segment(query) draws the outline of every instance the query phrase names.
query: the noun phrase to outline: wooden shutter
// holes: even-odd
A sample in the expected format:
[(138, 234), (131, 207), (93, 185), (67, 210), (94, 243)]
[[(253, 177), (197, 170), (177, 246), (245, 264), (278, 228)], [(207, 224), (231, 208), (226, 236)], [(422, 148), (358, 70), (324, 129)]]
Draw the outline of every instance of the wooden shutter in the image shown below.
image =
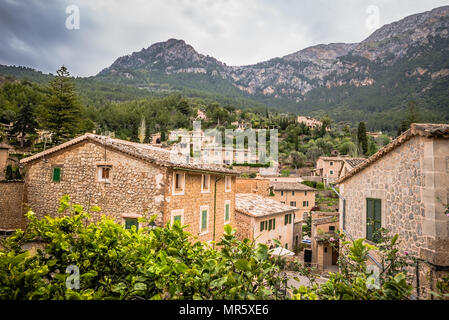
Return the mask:
[(381, 200), (379, 199), (374, 199), (374, 231), (376, 231), (380, 229), (381, 227)]
[(55, 182), (59, 182), (61, 178), (61, 169), (62, 168), (57, 167), (53, 168), (53, 181)]
[(202, 213), (201, 226), (201, 230), (203, 231), (207, 229), (207, 210), (203, 210)]
[(275, 224), (276, 220), (274, 218), (273, 220), (273, 229), (272, 227), (273, 231), (275, 228)]
[(290, 214), (289, 217), (289, 224), (293, 223), (292, 222), (292, 214)]
[(136, 226), (136, 230), (138, 230), (138, 223), (137, 219), (126, 219), (125, 222), (125, 229), (131, 229), (131, 228), (133, 225)]
[(366, 224), (366, 238), (369, 240), (373, 240), (373, 238), (375, 231), (381, 227), (381, 200), (377, 199), (367, 199), (367, 214), (366, 219), (367, 217)]
[(230, 219), (230, 204), (228, 203), (226, 204), (225, 205), (225, 221), (229, 221)]
[(272, 220), (269, 220), (268, 230), (271, 230), (272, 228)]
[(284, 218), (284, 224), (287, 225), (288, 223), (288, 215), (285, 215)]

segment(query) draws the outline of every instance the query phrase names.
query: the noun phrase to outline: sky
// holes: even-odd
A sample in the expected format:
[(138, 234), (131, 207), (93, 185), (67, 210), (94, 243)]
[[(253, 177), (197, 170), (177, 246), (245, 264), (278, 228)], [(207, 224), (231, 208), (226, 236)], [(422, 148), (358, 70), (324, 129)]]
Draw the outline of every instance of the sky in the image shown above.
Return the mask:
[(92, 76), (111, 65), (116, 58), (148, 47), (154, 43), (174, 38), (184, 40), (202, 54), (209, 55), (229, 65), (248, 65), (293, 53), (310, 46), (325, 43), (343, 42), (350, 43), (362, 41), (380, 26), (399, 20), (409, 15), (426, 11), (449, 4), (448, 0), (240, 0), (0, 0), (0, 64), (26, 66), (48, 73), (54, 73), (64, 63), (73, 76)]

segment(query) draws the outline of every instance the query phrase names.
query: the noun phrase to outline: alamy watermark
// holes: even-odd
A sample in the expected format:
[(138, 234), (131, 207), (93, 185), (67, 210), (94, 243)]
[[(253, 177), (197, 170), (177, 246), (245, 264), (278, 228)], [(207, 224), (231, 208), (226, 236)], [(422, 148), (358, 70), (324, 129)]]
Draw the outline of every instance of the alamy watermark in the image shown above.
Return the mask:
[(201, 121), (193, 121), (193, 131), (188, 131), (184, 129), (173, 131), (168, 138), (172, 142), (177, 142), (174, 147), (174, 151), (170, 155), (170, 160), (175, 163), (220, 164), (231, 165), (234, 163), (247, 164), (256, 163), (270, 165), (270, 167), (277, 166), (278, 162), (278, 129), (247, 129), (243, 130), (225, 129), (223, 138), (223, 131), (212, 129), (201, 130)]
[(379, 28), (380, 26), (380, 11), (378, 6), (374, 5), (371, 5), (366, 8), (366, 14), (368, 14), (368, 15), (365, 21), (365, 26), (370, 30), (375, 30)]
[(66, 279), (66, 288), (69, 289), (76, 290), (80, 289), (80, 273), (79, 268), (75, 265), (69, 265), (66, 269), (66, 274), (70, 274)]
[(80, 10), (78, 6), (76, 5), (70, 5), (66, 7), (65, 13), (68, 14), (65, 21), (65, 27), (69, 30), (76, 30), (80, 29)]

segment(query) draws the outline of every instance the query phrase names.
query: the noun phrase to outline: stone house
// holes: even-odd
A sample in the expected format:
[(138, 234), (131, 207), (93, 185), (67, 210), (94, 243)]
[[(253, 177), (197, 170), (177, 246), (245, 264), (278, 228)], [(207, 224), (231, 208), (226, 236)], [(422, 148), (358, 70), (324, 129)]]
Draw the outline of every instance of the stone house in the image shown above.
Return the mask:
[(410, 129), (401, 135), (357, 167), (350, 171), (336, 182), (340, 188), (340, 226), (352, 239), (365, 238), (369, 241), (374, 240), (375, 231), (382, 227), (399, 236), (401, 249), (418, 259), (420, 272), (415, 274), (415, 277), (422, 273), (420, 286), (428, 289), (433, 287), (435, 279), (449, 271), (449, 212), (448, 208), (449, 198), (449, 124), (412, 124)]
[(274, 240), (278, 240), (284, 248), (289, 249), (293, 248), (294, 217), (297, 210), (296, 208), (283, 204), (275, 200), (255, 194), (246, 194), (236, 193), (236, 212), (235, 217), (236, 221), (235, 225), (237, 230), (236, 235), (242, 240), (246, 238), (254, 240), (258, 243), (263, 243), (272, 248), (276, 246)]
[(235, 171), (220, 167), (206, 164), (192, 164), (173, 152), (152, 146), (89, 134), (85, 134), (53, 148), (21, 160), (26, 167), (25, 186), (26, 205), (41, 217), (47, 214), (56, 215), (60, 197), (69, 194), (72, 202), (83, 205), (86, 210), (95, 205), (101, 207), (102, 212), (128, 227), (134, 225), (139, 226), (138, 218), (151, 216), (157, 214), (156, 224), (161, 226), (171, 221), (180, 220), (182, 224), (190, 226), (186, 230), (201, 241), (218, 240), (223, 233), (225, 223), (234, 224), (235, 192)]
[(311, 117), (305, 116), (297, 116), (296, 122), (299, 123), (303, 123), (310, 129), (316, 129), (321, 127), (322, 126), (322, 122), (318, 120)]
[(313, 174), (322, 178), (325, 184), (333, 183), (337, 180), (346, 160), (347, 161), (352, 159), (355, 161), (360, 161), (360, 158), (351, 158), (347, 156), (334, 156), (330, 157), (319, 157), (316, 163), (315, 170), (314, 168)]
[(272, 179), (270, 182), (270, 194), (273, 199), (298, 209), (294, 218), (294, 231), (293, 238), (294, 240), (292, 248), (298, 247), (302, 240), (302, 232), (303, 218), (305, 213), (309, 213), (315, 205), (315, 198), (317, 190), (299, 182), (288, 182), (281, 179), (280, 181)]
[(264, 197), (268, 197), (270, 192), (270, 181), (269, 179), (257, 178), (252, 179), (250, 178), (246, 178), (238, 177), (236, 180), (236, 193), (247, 193), (256, 194)]
[(338, 240), (337, 231), (339, 227), (339, 212), (318, 212), (316, 211), (312, 213), (311, 232), (312, 263), (317, 266), (318, 270), (322, 272), (326, 269), (330, 269), (333, 265), (335, 269), (337, 268), (338, 252)]

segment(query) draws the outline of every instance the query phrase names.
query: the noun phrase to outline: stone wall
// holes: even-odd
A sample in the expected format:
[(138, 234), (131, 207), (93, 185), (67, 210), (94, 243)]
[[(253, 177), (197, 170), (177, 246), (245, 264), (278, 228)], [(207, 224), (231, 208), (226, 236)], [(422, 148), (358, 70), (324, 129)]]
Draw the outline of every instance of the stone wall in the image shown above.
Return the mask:
[(237, 178), (236, 183), (237, 193), (250, 193), (259, 195), (265, 197), (269, 196), (270, 183), (270, 179), (253, 179)]
[[(106, 149), (106, 160), (104, 146), (90, 141), (85, 141), (62, 150), (28, 164), (26, 174), (26, 182), (28, 205), (39, 217), (49, 214), (54, 216), (57, 212), (60, 198), (66, 194), (70, 196), (72, 203), (81, 204), (86, 210), (94, 205), (101, 207), (102, 211), (98, 214), (93, 215), (93, 219), (98, 219), (104, 213), (112, 217), (119, 223), (124, 223), (125, 217), (137, 217), (146, 215), (159, 214), (158, 224), (162, 224), (162, 218), (166, 169), (156, 166), (144, 161), (111, 149)], [(98, 176), (99, 165), (111, 165), (109, 183), (99, 181)], [(52, 174), (54, 166), (61, 166), (61, 182), (53, 182)]]
[[(381, 200), (382, 226), (391, 232), (399, 234), (400, 248), (412, 255), (439, 266), (449, 266), (449, 218), (445, 214), (445, 207), (448, 203), (449, 177), (449, 139), (431, 139), (417, 136), (411, 139), (391, 151), (359, 173), (344, 181), (340, 186), (340, 190), (346, 201), (346, 208), (345, 229), (354, 238), (366, 238), (366, 198), (375, 198)], [(343, 213), (343, 202), (340, 200), (340, 212)], [(342, 227), (342, 215), (340, 219)]]
[[(194, 236), (197, 236), (200, 241), (208, 241), (213, 240), (214, 228), (214, 197), (215, 179), (217, 179), (216, 208), (215, 225), (215, 240), (219, 241), (224, 233), (225, 219), (225, 201), (229, 201), (230, 205), (230, 225), (234, 227), (235, 219), (235, 190), (236, 188), (235, 177), (231, 177), (231, 190), (225, 193), (225, 178), (221, 175), (210, 175), (210, 192), (202, 192), (201, 185), (202, 174), (186, 171), (175, 171), (181, 173), (185, 173), (185, 189), (183, 194), (179, 195), (174, 194), (172, 189), (173, 171), (169, 169), (168, 180), (166, 183), (166, 195), (165, 200), (166, 202), (164, 224), (169, 221), (174, 210), (184, 209), (183, 216), (183, 223), (189, 227), (185, 230), (189, 232)], [(200, 227), (201, 207), (208, 206), (209, 211), (208, 222), (208, 231), (204, 233), (200, 232)]]
[(23, 205), (24, 197), (24, 182), (16, 181), (12, 182), (6, 181), (0, 181), (0, 230), (13, 230), (24, 227), (26, 223), (24, 215)]
[(251, 217), (245, 214), (235, 211), (235, 217), (236, 237), (242, 241), (246, 238), (251, 239), (253, 239), (254, 229), (255, 225), (254, 218)]

